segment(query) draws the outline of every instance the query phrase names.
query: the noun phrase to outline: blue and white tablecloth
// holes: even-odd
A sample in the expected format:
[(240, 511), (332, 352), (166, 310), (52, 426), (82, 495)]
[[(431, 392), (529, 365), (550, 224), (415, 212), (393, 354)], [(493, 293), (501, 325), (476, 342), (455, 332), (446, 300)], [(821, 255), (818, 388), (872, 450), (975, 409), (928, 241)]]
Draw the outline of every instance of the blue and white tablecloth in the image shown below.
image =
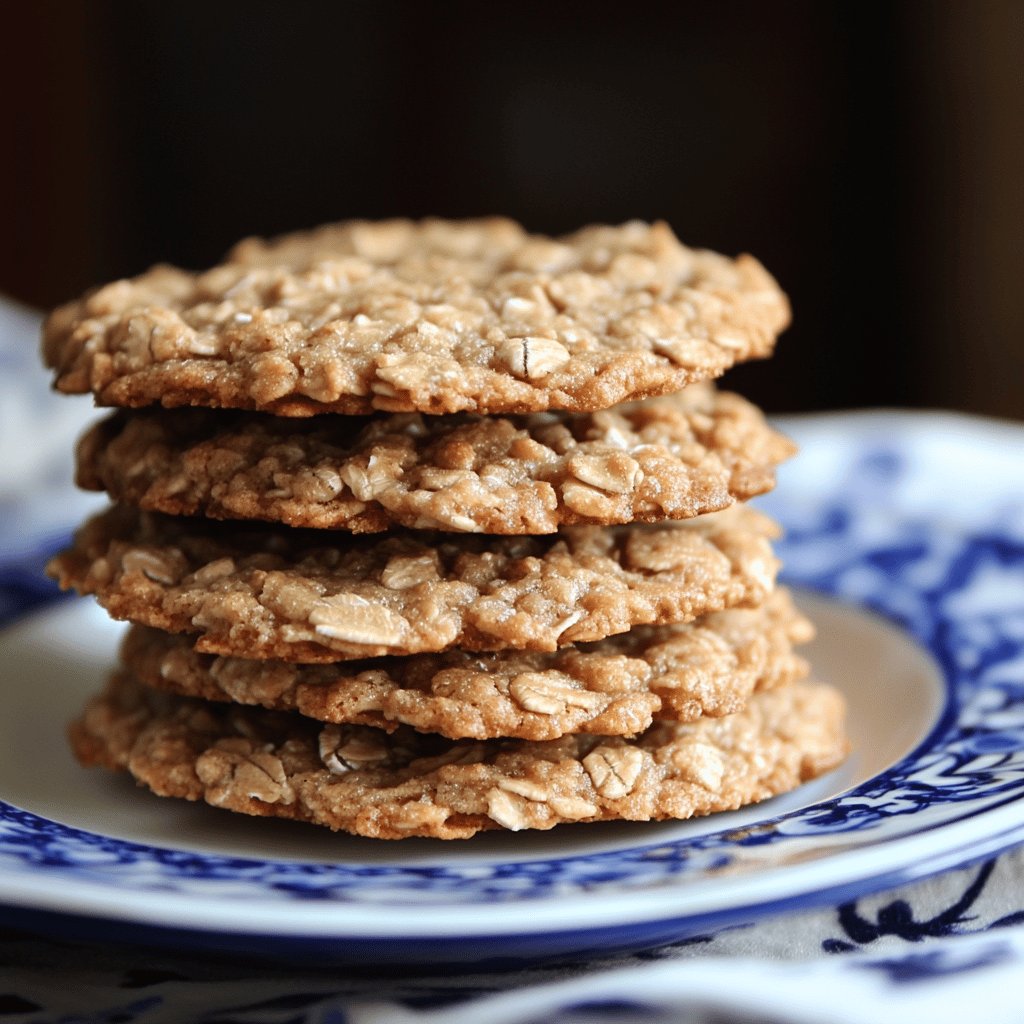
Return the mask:
[[(599, 961), (551, 964), (511, 973), (368, 978), (366, 970), (321, 969), (316, 965), (277, 968), (194, 955), (46, 939), (8, 928), (0, 906), (0, 1021), (33, 1024), (52, 1021), (237, 1024), (457, 1022), (581, 1024), (592, 1021), (686, 1024), (699, 1021), (887, 1022), (984, 1020), (990, 1024), (1024, 1020), (1024, 853), (1017, 851), (907, 887), (808, 913), (770, 918), (755, 925), (734, 927), (642, 954)], [(72, 440), (93, 414), (89, 401), (53, 397), (37, 357), (38, 316), (11, 303), (0, 303), (0, 627), (58, 596), (42, 576), (42, 564), (84, 514), (102, 499), (76, 493), (70, 484)], [(889, 444), (912, 444), (930, 418), (925, 414), (884, 419)], [(978, 495), (954, 494), (955, 514), (967, 515)], [(1016, 507), (1003, 511), (1024, 524), (1023, 492)], [(946, 487), (956, 492), (957, 467), (951, 463)], [(798, 432), (811, 437), (817, 421), (807, 420)], [(820, 429), (836, 430), (836, 418), (829, 418)]]

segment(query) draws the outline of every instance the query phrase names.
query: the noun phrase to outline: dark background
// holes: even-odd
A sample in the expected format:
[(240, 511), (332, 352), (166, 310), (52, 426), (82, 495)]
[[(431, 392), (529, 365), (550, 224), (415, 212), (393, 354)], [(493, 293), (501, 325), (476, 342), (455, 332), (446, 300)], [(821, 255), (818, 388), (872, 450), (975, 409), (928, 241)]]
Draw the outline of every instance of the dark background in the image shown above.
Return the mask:
[(1007, 0), (872, 2), (557, 3), (363, 2), (101, 0), (6, 5), (2, 93), (10, 151), (0, 162), (0, 291), (48, 307), (106, 279), (136, 273), (159, 259), (197, 268), (215, 261), (236, 238), (357, 216), (509, 214), (536, 231), (559, 233), (593, 221), (664, 218), (688, 244), (757, 254), (792, 295), (796, 319), (773, 361), (735, 370), (727, 381), (774, 412), (879, 405), (936, 406), (1024, 418), (1024, 4)]

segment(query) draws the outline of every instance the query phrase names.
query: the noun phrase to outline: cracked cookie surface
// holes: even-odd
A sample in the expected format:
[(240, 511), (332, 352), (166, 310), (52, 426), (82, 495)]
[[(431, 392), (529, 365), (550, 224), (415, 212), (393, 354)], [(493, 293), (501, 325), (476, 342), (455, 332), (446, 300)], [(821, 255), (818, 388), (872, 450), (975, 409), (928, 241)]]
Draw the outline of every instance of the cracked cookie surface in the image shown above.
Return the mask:
[(457, 651), (326, 665), (309, 665), (205, 655), (195, 651), (189, 638), (136, 625), (125, 638), (120, 659), (131, 675), (145, 684), (186, 696), (298, 712), (325, 722), (366, 725), (393, 731), (401, 724), (454, 739), (510, 737), (546, 741), (567, 734), (634, 735), (647, 729), (654, 720), (691, 721), (703, 716), (717, 717), (739, 711), (754, 690), (778, 688), (806, 675), (809, 666), (792, 648), (811, 639), (814, 627), (795, 608), (788, 592), (779, 588), (761, 607), (717, 612), (689, 624), (637, 628), (603, 640), (550, 653), (505, 651), (490, 653)]
[(301, 420), (201, 409), (121, 412), (96, 425), (78, 444), (78, 485), (108, 492), (113, 499), (168, 514), (282, 522), (291, 526), (377, 532), (399, 525), (411, 528), (512, 535), (552, 533), (562, 525), (648, 522), (695, 517), (764, 492), (774, 485), (776, 464), (793, 454), (795, 446), (768, 426), (759, 410), (739, 397), (697, 384), (681, 393), (596, 413), (573, 415), (543, 413), (519, 417), (389, 415), (368, 419), (332, 416)]
[(694, 381), (715, 378), (737, 362), (768, 356), (789, 318), (788, 301), (768, 272), (750, 255), (734, 259), (683, 246), (664, 223), (589, 227), (558, 240), (529, 234), (509, 220), (348, 222), (273, 240), (250, 239), (237, 245), (224, 263), (201, 274), (161, 265), (134, 279), (114, 282), (54, 311), (43, 328), (43, 353), (61, 391), (94, 394), (100, 404), (131, 407), (196, 405), (257, 410), (295, 417), (327, 412), (519, 413), (548, 410), (595, 411), (625, 401), (677, 391)]
[(125, 769), (157, 795), (199, 800), (235, 812), (305, 821), (369, 837), (391, 839), (417, 836), (459, 840), (486, 829), (547, 829), (565, 822), (679, 819), (739, 808), (786, 791), (838, 765), (847, 752), (843, 699), (832, 687), (803, 683), (755, 694), (742, 712), (688, 724), (658, 723), (635, 739), (581, 735), (540, 743), (511, 740), (454, 742), (404, 729), (389, 735), (367, 727), (323, 725), (297, 715), (209, 703), (154, 691), (120, 673), (70, 728), (73, 751), (83, 764)]
[(691, 520), (651, 526), (573, 527), (545, 537), (500, 537), (402, 532), (371, 539), (325, 531), (283, 530), (270, 525), (177, 518), (115, 505), (89, 520), (77, 533), (73, 546), (52, 560), (47, 570), (66, 588), (94, 594), (111, 615), (172, 632), (197, 633), (196, 648), (202, 652), (302, 662), (315, 662), (448, 650), (556, 649), (560, 645), (601, 639), (639, 625), (687, 621), (725, 607), (758, 605), (770, 594), (778, 566), (768, 540), (778, 532), (773, 521), (744, 505)]

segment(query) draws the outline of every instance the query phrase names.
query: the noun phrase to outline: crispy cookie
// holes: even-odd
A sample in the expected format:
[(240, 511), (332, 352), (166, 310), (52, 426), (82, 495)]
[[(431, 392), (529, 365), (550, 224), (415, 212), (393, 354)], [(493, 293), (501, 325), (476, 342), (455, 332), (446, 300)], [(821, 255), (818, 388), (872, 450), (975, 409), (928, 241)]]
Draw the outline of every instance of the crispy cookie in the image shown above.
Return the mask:
[(633, 222), (617, 227), (590, 227), (559, 240), (530, 235), (511, 221), (496, 219), (463, 222), (423, 221), (350, 222), (270, 241), (251, 239), (238, 245), (225, 263), (199, 275), (162, 265), (134, 279), (117, 281), (55, 311), (44, 326), (43, 357), (56, 371), (56, 386), (67, 393), (93, 392), (100, 404), (135, 407), (157, 403), (250, 409), (297, 417), (323, 412), (519, 413), (557, 409), (594, 412), (623, 401), (676, 391), (693, 381), (714, 378), (736, 362), (769, 355), (790, 314), (785, 297), (769, 274), (750, 255), (734, 259), (682, 246), (667, 225)]
[(116, 505), (85, 523), (70, 549), (53, 559), (48, 570), (66, 587), (95, 595), (111, 615), (174, 632), (199, 633), (196, 649), (210, 653), (311, 662), (446, 650), (554, 649), (571, 642), (597, 640), (638, 625), (685, 621), (726, 607), (757, 605), (772, 591), (777, 564), (767, 539), (778, 529), (764, 516), (742, 505), (681, 523), (654, 526), (572, 527), (548, 537), (501, 537), (403, 532), (363, 541), (353, 535), (169, 517)]
[(760, 608), (728, 610), (703, 617), (695, 623), (633, 629), (627, 633), (551, 653), (503, 651), (490, 654), (457, 651), (327, 665), (303, 665), (198, 654), (187, 637), (135, 625), (122, 646), (122, 665), (141, 682), (182, 695), (300, 712), (325, 722), (368, 725), (392, 731), (401, 724), (454, 739), (510, 737), (539, 741), (582, 732), (604, 735), (636, 735), (657, 719), (683, 721), (739, 711), (753, 691), (785, 685), (806, 674), (808, 664), (793, 651), (793, 645), (811, 639), (812, 624), (794, 608), (788, 593), (780, 588)]
[(399, 414), (375, 418), (327, 417), (301, 420), (201, 409), (118, 413), (89, 430), (78, 447), (78, 485), (108, 492), (114, 499), (165, 513), (283, 522), (291, 526), (377, 532), (394, 526), (511, 535), (553, 533), (560, 525), (642, 522), (687, 518), (723, 508), (773, 487), (775, 466), (795, 450), (789, 441), (768, 427), (761, 412), (738, 396), (697, 385), (681, 393), (603, 412), (570, 416), (545, 412), (517, 418)]
[(541, 743), (511, 740), (454, 742), (404, 729), (389, 735), (367, 727), (324, 725), (297, 715), (208, 703), (151, 690), (124, 674), (115, 676), (104, 693), (92, 701), (70, 730), (74, 753), (83, 764), (125, 769), (157, 795), (199, 800), (236, 812), (301, 820), (370, 837), (388, 839), (421, 836), (458, 840), (485, 829), (547, 829), (566, 821), (683, 819), (736, 808), (777, 795), (839, 764), (848, 749), (843, 730), (844, 702), (836, 690), (804, 682), (754, 695), (743, 712), (689, 724), (658, 723), (635, 739), (578, 735)]
[(680, 393), (603, 412), (570, 416), (545, 412), (518, 418), (400, 414), (366, 420), (335, 416), (304, 420), (199, 409), (118, 413), (93, 427), (78, 445), (78, 485), (108, 492), (114, 499), (169, 514), (278, 521), (291, 525), (373, 532), (399, 526), (492, 534), (550, 534), (563, 524), (643, 522), (690, 518), (763, 493), (775, 484), (775, 466), (796, 451), (793, 443), (769, 428), (760, 411), (738, 396), (697, 384)]

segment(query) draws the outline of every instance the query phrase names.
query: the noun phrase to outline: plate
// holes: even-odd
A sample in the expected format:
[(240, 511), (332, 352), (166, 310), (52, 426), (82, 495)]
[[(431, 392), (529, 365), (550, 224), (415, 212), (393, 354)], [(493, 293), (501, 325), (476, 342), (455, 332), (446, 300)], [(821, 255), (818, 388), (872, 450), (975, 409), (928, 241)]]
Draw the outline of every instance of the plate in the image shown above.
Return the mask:
[(806, 419), (785, 424), (805, 448), (765, 507), (788, 527), (779, 553), (820, 633), (810, 653), (816, 675), (841, 687), (848, 697), (854, 754), (842, 768), (788, 795), (739, 812), (686, 823), (572, 825), (537, 834), (486, 834), (463, 844), (422, 840), (382, 843), (155, 798), (118, 775), (77, 769), (66, 750), (62, 728), (110, 666), (120, 629), (86, 601), (61, 602), (0, 635), (7, 710), (0, 725), (0, 894), (5, 922), (85, 936), (325, 962), (497, 966), (646, 948), (779, 912), (846, 900), (995, 853), (1024, 839), (1024, 486), (1017, 464), (1024, 436), (1018, 428), (952, 418), (875, 415)]

